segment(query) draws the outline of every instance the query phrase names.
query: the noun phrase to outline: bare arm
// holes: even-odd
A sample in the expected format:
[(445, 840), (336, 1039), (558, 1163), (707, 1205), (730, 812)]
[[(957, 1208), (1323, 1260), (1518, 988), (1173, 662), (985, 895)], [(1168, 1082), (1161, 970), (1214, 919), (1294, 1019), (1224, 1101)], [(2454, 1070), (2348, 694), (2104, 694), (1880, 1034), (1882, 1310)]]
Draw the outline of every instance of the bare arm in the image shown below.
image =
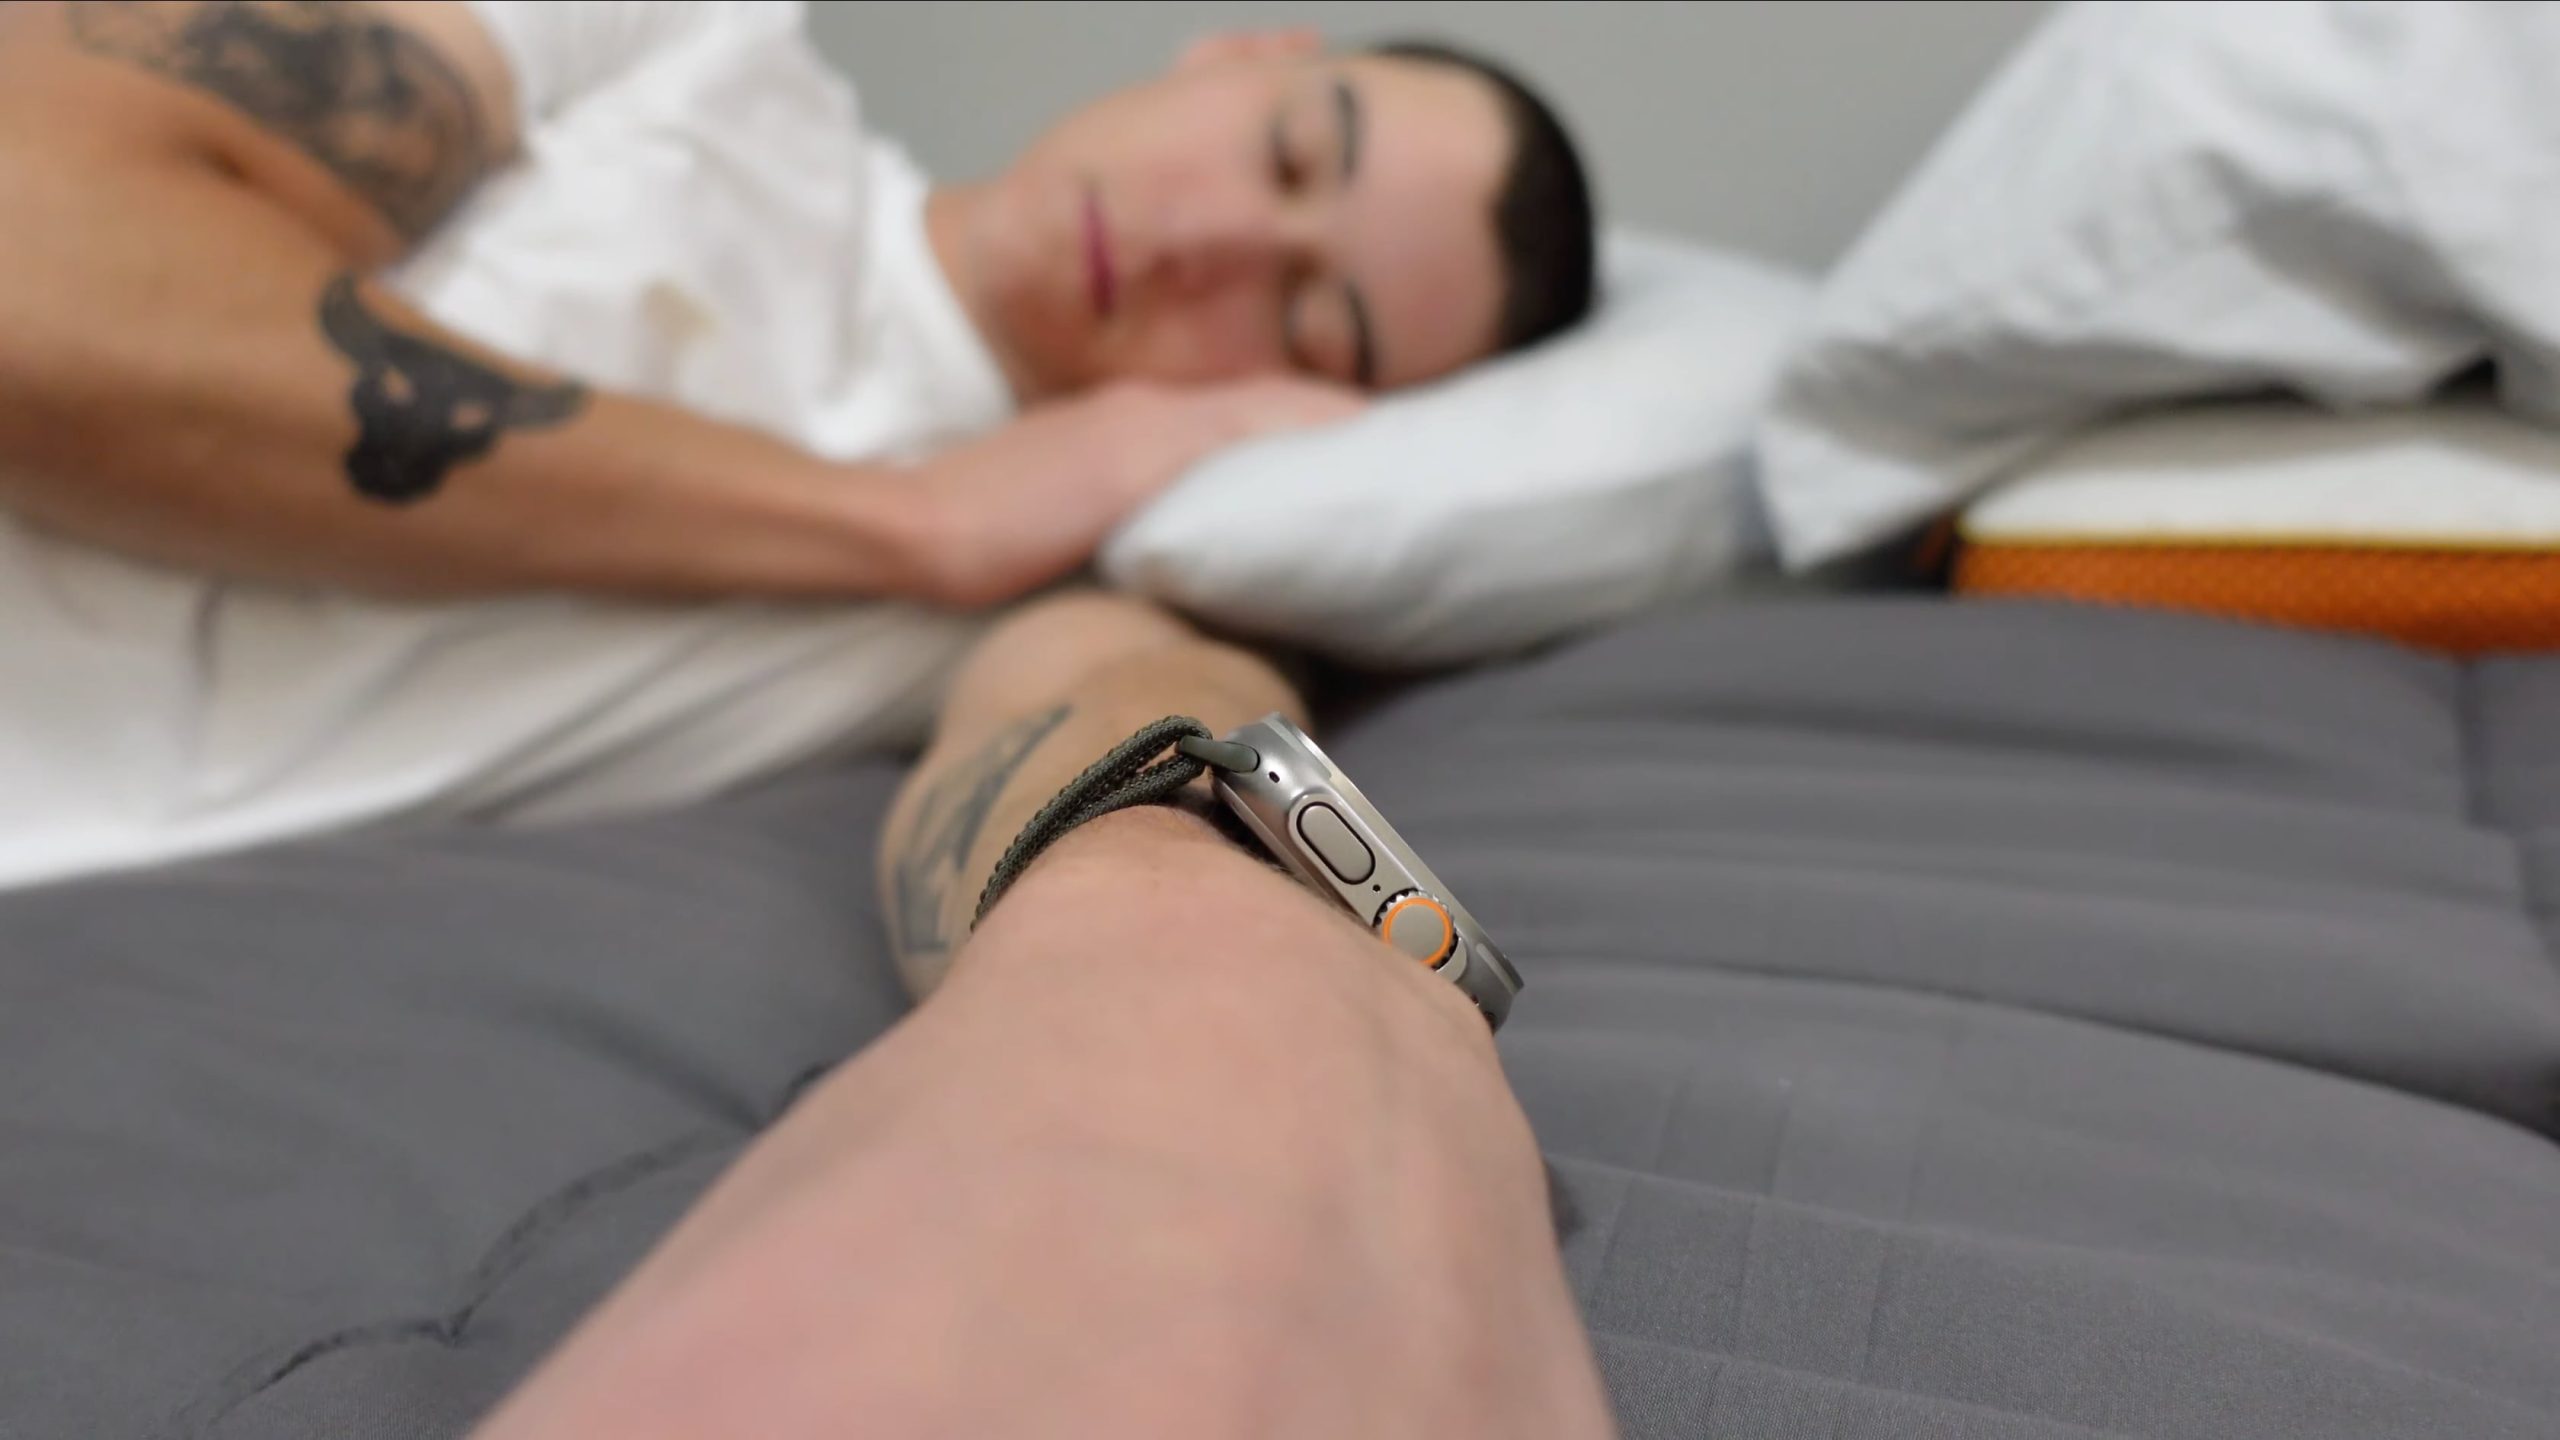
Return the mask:
[[(480, 1433), (480, 1440), (606, 1435), (642, 1440), (729, 1436), (1466, 1436), (1593, 1440), (1611, 1433), (1604, 1397), (1557, 1256), (1536, 1147), (1481, 1021), (1463, 997), (1195, 818), (1143, 808), (1072, 830), (1004, 896), (919, 1013), (813, 1088)], [(883, 838), (890, 903), (955, 917), (952, 934), (898, 936), (907, 959), (955, 945), (989, 861), (1013, 826), (1108, 744), (1171, 710), (1219, 723), (1294, 703), (1267, 667), (1123, 602), (1083, 597), (1040, 605), (990, 638), (953, 691), (933, 753), (911, 783)]]
[(0, 383), (0, 504), (69, 535), (195, 569), (404, 593), (454, 594), (560, 588), (647, 595), (897, 595), (965, 605), (1004, 599), (1076, 569), (1113, 524), (1207, 447), (1304, 409), (1305, 396), (1204, 402), (1143, 395), (1089, 400), (916, 468), (827, 462), (771, 437), (514, 364), (433, 326), (359, 278), (397, 256), (513, 150), (511, 79), (489, 38), (460, 4), (323, 4), (300, 0), (0, 6)]

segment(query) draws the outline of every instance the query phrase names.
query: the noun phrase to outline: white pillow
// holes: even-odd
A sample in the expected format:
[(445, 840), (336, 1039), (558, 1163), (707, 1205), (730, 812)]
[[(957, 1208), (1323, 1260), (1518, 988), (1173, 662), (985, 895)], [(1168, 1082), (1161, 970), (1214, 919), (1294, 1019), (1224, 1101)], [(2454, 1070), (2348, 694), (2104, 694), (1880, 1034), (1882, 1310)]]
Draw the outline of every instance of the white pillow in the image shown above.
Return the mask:
[(1825, 285), (1804, 346), (1783, 376), (1759, 442), (1764, 489), (1780, 551), (1798, 567), (1852, 553), (1948, 508), (2064, 431), (2135, 402), (2278, 387), (2339, 407), (2413, 399), (2484, 356), (2496, 357), (2506, 403), (2542, 421), (2560, 420), (2560, 287), (2549, 282), (2560, 247), (2560, 108), (2547, 103), (2549, 77), (2560, 72), (2560, 7), (2487, 4), (2105, 4), (2067, 8), (2037, 33), (1983, 92)]
[(1209, 459), (1113, 537), (1099, 559), (1105, 578), (1225, 626), (1368, 664), (1434, 665), (1506, 652), (1712, 586), (1731, 572), (1756, 529), (1745, 470), (1748, 429), (1810, 297), (1799, 276), (1734, 255), (1666, 240), (1613, 235), (1603, 251), (1602, 298), (1588, 322), (1556, 340), (1432, 386), (1384, 398), (1349, 423), (1255, 441)]

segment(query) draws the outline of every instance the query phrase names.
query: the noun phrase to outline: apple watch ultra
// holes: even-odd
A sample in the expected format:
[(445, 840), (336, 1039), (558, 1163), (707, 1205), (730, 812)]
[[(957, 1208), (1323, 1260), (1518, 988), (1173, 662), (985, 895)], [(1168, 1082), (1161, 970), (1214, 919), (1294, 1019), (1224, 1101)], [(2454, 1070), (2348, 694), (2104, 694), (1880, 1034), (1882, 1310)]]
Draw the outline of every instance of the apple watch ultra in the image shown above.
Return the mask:
[(1029, 821), (1000, 859), (978, 903), (980, 918), (1040, 852), (1072, 828), (1133, 804), (1168, 802), (1202, 772), (1243, 831), (1300, 880), (1368, 927), (1392, 950), (1453, 982), (1497, 1028), (1524, 982), (1470, 913), (1314, 741), (1284, 716), (1274, 714), (1217, 739), (1198, 720), (1173, 716), (1144, 728), (1082, 774)]

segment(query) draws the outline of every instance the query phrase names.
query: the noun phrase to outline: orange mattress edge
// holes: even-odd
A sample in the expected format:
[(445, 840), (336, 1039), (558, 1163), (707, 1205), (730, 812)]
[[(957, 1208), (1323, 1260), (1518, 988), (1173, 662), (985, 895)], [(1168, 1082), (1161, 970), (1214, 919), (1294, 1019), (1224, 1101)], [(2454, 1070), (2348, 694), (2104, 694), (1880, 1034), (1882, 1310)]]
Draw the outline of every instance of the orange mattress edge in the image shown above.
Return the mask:
[(2560, 649), (2560, 550), (2486, 550), (2475, 548), (2292, 546), (2279, 544), (2185, 543), (2040, 544), (1975, 542), (1960, 547), (1953, 576), (1957, 592), (1980, 596), (2043, 596), (2099, 603), (2174, 609), (2262, 622), (2373, 635), (2458, 654)]

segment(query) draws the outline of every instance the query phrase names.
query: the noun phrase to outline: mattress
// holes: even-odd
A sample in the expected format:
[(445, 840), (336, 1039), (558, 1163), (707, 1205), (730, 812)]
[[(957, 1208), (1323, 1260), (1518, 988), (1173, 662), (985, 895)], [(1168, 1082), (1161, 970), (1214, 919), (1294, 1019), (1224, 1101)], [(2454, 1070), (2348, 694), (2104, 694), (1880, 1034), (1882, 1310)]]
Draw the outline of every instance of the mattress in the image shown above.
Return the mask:
[[(2534, 1437), (2560, 1428), (2560, 661), (2443, 662), (2381, 644), (2178, 617), (2033, 604), (1830, 600), (1699, 609), (1400, 695), (1327, 734), (1328, 747), (1497, 934), (1529, 980), (1501, 1047), (1574, 1217), (1564, 1252), (1626, 1435), (2051, 1440), (2103, 1437)], [(812, 776), (673, 816), (539, 832), (377, 834), (0, 897), (0, 1437), (445, 1437), (462, 1435), (816, 1072), (891, 1025), (901, 1009), (870, 895), (871, 836), (896, 776), (882, 765)]]

